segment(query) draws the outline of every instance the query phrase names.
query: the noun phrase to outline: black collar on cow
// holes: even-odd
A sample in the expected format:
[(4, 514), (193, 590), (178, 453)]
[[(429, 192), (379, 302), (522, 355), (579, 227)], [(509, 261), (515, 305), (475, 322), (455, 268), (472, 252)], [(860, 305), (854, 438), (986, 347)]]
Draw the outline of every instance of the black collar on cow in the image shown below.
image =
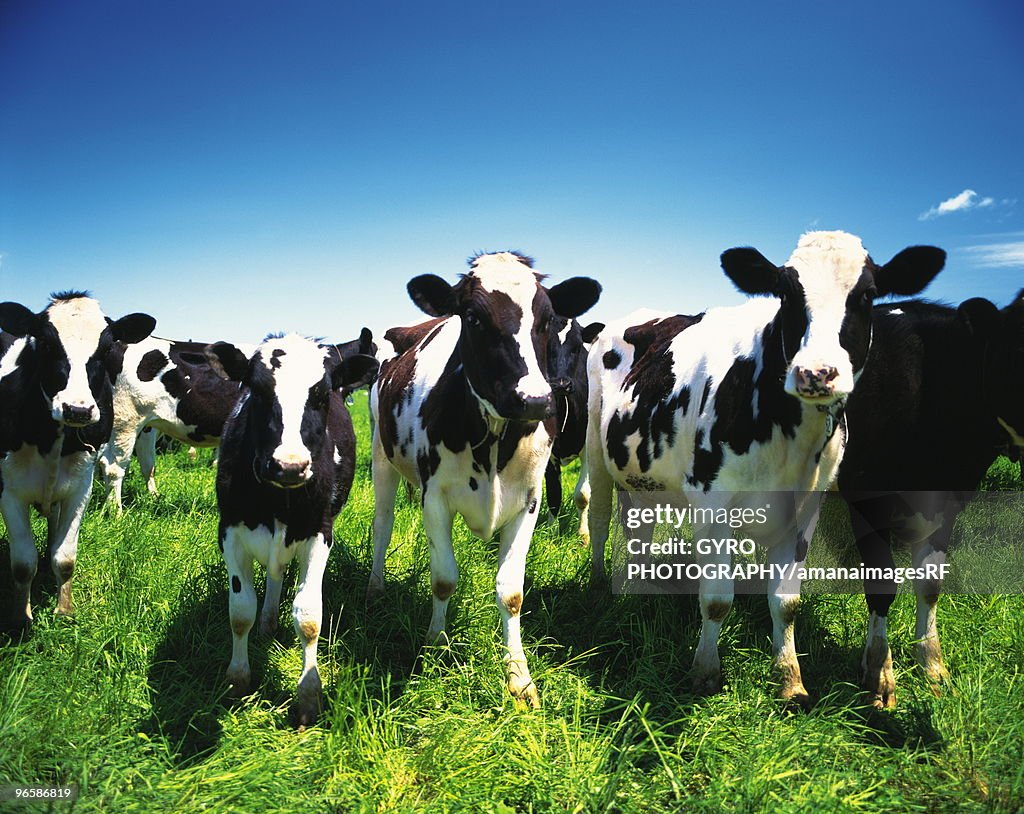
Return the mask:
[(510, 425), (512, 422), (507, 419), (485, 415), (485, 432), (481, 439), (475, 443), (470, 443), (471, 451), (475, 451), (492, 439), (496, 439), (499, 444), (503, 441)]
[(826, 444), (831, 440), (843, 418), (846, 404), (846, 396), (826, 405), (817, 405), (817, 411), (826, 414), (825, 428)]

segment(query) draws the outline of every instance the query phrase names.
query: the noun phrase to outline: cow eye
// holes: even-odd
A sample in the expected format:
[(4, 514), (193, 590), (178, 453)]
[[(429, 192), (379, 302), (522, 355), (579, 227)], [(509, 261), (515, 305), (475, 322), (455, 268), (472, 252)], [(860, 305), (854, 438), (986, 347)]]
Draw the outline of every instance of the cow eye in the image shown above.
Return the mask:
[(861, 307), (866, 307), (870, 305), (877, 293), (877, 291), (873, 288), (865, 290), (861, 295), (859, 303)]
[(476, 314), (472, 311), (466, 311), (464, 318), (466, 324), (473, 328), (477, 328), (480, 327), (480, 321)]

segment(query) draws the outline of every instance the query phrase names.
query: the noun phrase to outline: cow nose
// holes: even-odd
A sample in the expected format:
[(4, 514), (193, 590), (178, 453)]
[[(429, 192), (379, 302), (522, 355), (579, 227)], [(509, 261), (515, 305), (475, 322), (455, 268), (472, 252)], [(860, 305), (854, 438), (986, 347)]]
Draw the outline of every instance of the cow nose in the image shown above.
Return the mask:
[(558, 378), (550, 381), (551, 388), (554, 394), (559, 395), (567, 395), (573, 392), (574, 387), (572, 379), (566, 378)]
[(835, 387), (831, 384), (839, 375), (837, 368), (830, 366), (822, 366), (815, 368), (798, 367), (795, 371), (795, 377), (797, 393), (804, 396), (813, 397), (832, 395)]
[(518, 419), (528, 421), (539, 421), (554, 415), (554, 401), (552, 395), (547, 395), (536, 397), (520, 397), (521, 405), (521, 413)]
[(273, 458), (267, 476), (270, 481), (279, 486), (290, 487), (303, 485), (311, 477), (310, 460), (294, 459), (281, 460)]
[(94, 409), (90, 406), (82, 406), (63, 404), (62, 409), (64, 423), (73, 427), (81, 427), (89, 425), (95, 422), (94, 415)]

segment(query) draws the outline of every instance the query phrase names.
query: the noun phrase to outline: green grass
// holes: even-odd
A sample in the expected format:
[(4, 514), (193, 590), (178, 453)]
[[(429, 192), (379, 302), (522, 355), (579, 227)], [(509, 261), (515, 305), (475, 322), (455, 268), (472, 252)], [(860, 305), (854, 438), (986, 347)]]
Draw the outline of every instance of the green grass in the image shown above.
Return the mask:
[[(152, 500), (134, 471), (126, 483), (127, 511), (121, 519), (100, 517), (95, 500), (83, 526), (75, 587), (78, 615), (73, 623), (54, 618), (54, 580), (43, 563), (33, 593), (37, 624), (31, 639), (0, 645), (0, 783), (79, 783), (78, 812), (309, 811), (624, 811), (1019, 811), (1024, 801), (1024, 605), (1022, 596), (942, 596), (939, 622), (953, 683), (939, 698), (912, 666), (913, 596), (898, 596), (890, 624), (899, 684), (896, 712), (869, 709), (856, 687), (866, 614), (859, 595), (809, 595), (799, 611), (797, 637), (806, 684), (819, 700), (809, 713), (791, 714), (773, 698), (770, 682), (770, 621), (764, 597), (740, 596), (722, 632), (725, 691), (709, 699), (691, 696), (686, 674), (697, 638), (700, 615), (694, 597), (614, 596), (589, 589), (589, 552), (575, 541), (573, 513), (538, 528), (529, 560), (523, 636), (545, 706), (536, 712), (519, 707), (504, 690), (494, 586), (495, 548), (456, 526), (456, 552), (462, 574), (450, 616), (451, 648), (420, 650), (430, 613), (428, 553), (417, 510), (400, 493), (386, 600), (368, 609), (363, 599), (370, 561), (372, 506), (364, 399), (354, 409), (360, 436), (360, 466), (350, 502), (340, 517), (325, 586), (325, 635), (319, 653), (327, 700), (323, 721), (302, 733), (288, 728), (287, 711), (301, 663), (290, 621), (287, 585), (278, 639), (250, 641), (256, 693), (238, 704), (225, 699), (224, 673), (230, 652), (225, 572), (215, 544), (216, 510), (208, 451), (193, 463), (183, 452), (161, 456), (157, 476), (163, 495)], [(4, 609), (10, 573), (5, 542), (0, 547), (0, 604)], [(1020, 488), (1014, 472), (994, 469), (995, 488)], [(567, 496), (576, 474), (565, 472)]]

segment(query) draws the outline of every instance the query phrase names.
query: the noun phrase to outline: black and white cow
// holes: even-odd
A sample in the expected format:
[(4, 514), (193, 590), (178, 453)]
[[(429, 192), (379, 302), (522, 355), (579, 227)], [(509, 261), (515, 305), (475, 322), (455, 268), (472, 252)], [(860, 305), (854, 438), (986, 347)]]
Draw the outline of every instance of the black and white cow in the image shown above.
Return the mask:
[[(114, 421), (111, 439), (100, 456), (99, 468), (108, 489), (107, 504), (120, 512), (122, 508), (122, 487), (128, 464), (134, 448), (150, 494), (157, 494), (154, 476), (156, 434), (142, 432), (151, 427), (191, 447), (215, 447), (219, 445), (224, 423), (238, 398), (238, 384), (224, 379), (213, 370), (205, 354), (206, 343), (168, 340), (152, 337), (142, 343), (123, 347), (124, 359), (114, 387)], [(340, 358), (354, 354), (376, 354), (370, 330), (364, 328), (358, 339), (326, 347)], [(250, 356), (256, 347), (241, 345), (240, 349)]]
[(267, 584), (260, 629), (269, 633), (276, 629), (283, 572), (293, 558), (298, 558), (297, 590), (293, 605), (293, 625), (303, 649), (303, 665), (292, 715), (298, 726), (310, 723), (319, 715), (322, 688), (317, 666), (317, 647), (322, 619), (322, 580), (333, 536), (333, 522), (348, 497), (355, 469), (355, 436), (342, 391), (377, 371), (377, 359), (356, 353), (341, 360), (335, 352), (313, 341), (293, 334), (266, 338), (250, 359), (233, 345), (219, 342), (209, 347), (207, 354), (214, 372), (241, 386), (241, 394), (224, 427), (218, 464), (217, 496), (220, 513), (219, 544), (226, 563), (230, 585), (229, 608), (234, 647), (227, 675), (234, 695), (247, 693), (250, 682), (248, 635), (256, 619), (257, 601), (253, 581), (253, 560), (258, 560), (267, 570)]
[(486, 540), (500, 532), (496, 595), (506, 649), (507, 688), (515, 697), (537, 706), (540, 698), (528, 668), (520, 632), (525, 562), (537, 518), (543, 475), (555, 433), (553, 396), (547, 378), (547, 341), (553, 312), (573, 318), (595, 304), (601, 287), (590, 278), (573, 278), (547, 290), (532, 269), (532, 260), (517, 253), (503, 252), (472, 257), (470, 271), (454, 286), (434, 275), (417, 276), (407, 285), (410, 296), (419, 307), (437, 320), (424, 332), (420, 325), (408, 330), (417, 337), (409, 341), (392, 331), (393, 345), (407, 349), (383, 365), (378, 382), (371, 391), (371, 409), (376, 421), (373, 443), (373, 476), (375, 496), (374, 551), (370, 593), (383, 587), (385, 553), (393, 530), (395, 493), (402, 477), (421, 488), (424, 528), (429, 539), (433, 611), (427, 638), (445, 638), (446, 610), (459, 577), (450, 535), (455, 512), (461, 513), (472, 533)]
[(115, 341), (131, 343), (143, 340), (155, 327), (155, 319), (145, 314), (132, 314), (113, 322), (102, 313), (99, 303), (85, 293), (69, 291), (53, 295), (47, 308), (37, 315), (16, 302), (0, 303), (0, 413), (0, 506), (9, 536), (15, 604), (14, 629), (31, 623), (30, 588), (37, 570), (38, 556), (30, 523), (31, 506), (47, 518), (49, 551), (59, 590), (56, 612), (61, 616), (73, 613), (71, 580), (76, 562), (79, 528), (90, 495), (97, 450), (110, 437), (112, 417), (111, 392), (118, 356), (110, 353)]
[(561, 467), (580, 457), (581, 463), (574, 496), (579, 516), (578, 533), (585, 542), (589, 542), (588, 511), (590, 492), (585, 446), (588, 410), (587, 349), (604, 327), (603, 323), (594, 322), (582, 328), (577, 320), (555, 314), (551, 321), (548, 354), (549, 379), (554, 397), (556, 410), (556, 436), (545, 474), (546, 493), (549, 510), (555, 517), (560, 513), (562, 500)]
[[(915, 566), (944, 563), (956, 517), (1000, 452), (1024, 452), (1024, 294), (1022, 290), (1010, 305), (1000, 310), (986, 299), (970, 299), (957, 308), (921, 301), (908, 301), (881, 306), (876, 312), (873, 343), (863, 374), (846, 407), (850, 436), (837, 481), (850, 510), (851, 520), (863, 563), (868, 567), (893, 568), (891, 537), (909, 544)], [(887, 633), (887, 616), (897, 588), (893, 581), (875, 580), (864, 583), (869, 613), (862, 682), (880, 708), (895, 706), (895, 679)], [(936, 604), (943, 582), (923, 579), (914, 582), (917, 601), (915, 648), (917, 661), (936, 685), (947, 677), (936, 622)]]
[[(605, 329), (589, 354), (590, 418), (587, 440), (592, 491), (591, 522), (595, 579), (602, 578), (613, 486), (627, 492), (669, 490), (684, 494), (694, 507), (718, 509), (742, 506), (752, 492), (792, 492), (794, 497), (768, 514), (768, 523), (748, 529), (756, 540), (775, 540), (768, 552), (769, 564), (790, 566), (803, 560), (820, 504), (820, 494), (834, 479), (844, 447), (841, 407), (865, 363), (870, 347), (873, 299), (878, 295), (917, 293), (944, 266), (944, 251), (929, 247), (907, 248), (881, 268), (872, 261), (857, 237), (841, 232), (805, 233), (789, 260), (780, 268), (751, 248), (730, 249), (721, 255), (723, 270), (742, 292), (760, 296), (735, 307), (715, 308), (694, 316), (642, 314)], [(735, 594), (731, 578), (700, 579), (701, 635), (694, 659), (693, 684), (698, 692), (718, 691), (722, 683), (717, 639)], [(780, 696), (807, 703), (795, 649), (793, 624), (799, 596), (799, 581), (774, 577), (769, 580), (769, 602), (773, 623), (774, 666), (781, 680)], [(699, 536), (719, 539), (744, 537), (742, 529), (709, 525)], [(728, 553), (704, 561), (711, 566), (729, 563)]]

